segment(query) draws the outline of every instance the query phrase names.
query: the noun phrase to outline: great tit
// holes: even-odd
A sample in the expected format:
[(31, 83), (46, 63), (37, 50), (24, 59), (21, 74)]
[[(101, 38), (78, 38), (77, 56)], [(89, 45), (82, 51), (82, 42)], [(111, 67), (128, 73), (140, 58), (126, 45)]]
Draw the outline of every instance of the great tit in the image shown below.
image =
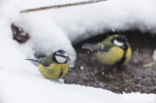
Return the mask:
[(130, 45), (129, 45), (127, 37), (123, 35), (119, 34), (114, 34), (116, 35), (112, 35), (108, 37), (101, 42), (96, 44), (91, 44), (87, 43), (83, 45), (83, 48), (88, 49), (91, 51), (95, 52), (96, 56), (100, 63), (101, 62), (102, 64), (109, 65), (116, 65), (121, 66), (127, 64), (131, 57), (132, 53), (132, 51)]
[(63, 50), (59, 50), (55, 52), (54, 51), (53, 55), (49, 56), (47, 56), (38, 60), (32, 59), (27, 59), (25, 60), (29, 60), (37, 64), (38, 68), (40, 72), (45, 78), (50, 79), (56, 79), (63, 78), (68, 72), (68, 62), (67, 64), (68, 60), (68, 54)]

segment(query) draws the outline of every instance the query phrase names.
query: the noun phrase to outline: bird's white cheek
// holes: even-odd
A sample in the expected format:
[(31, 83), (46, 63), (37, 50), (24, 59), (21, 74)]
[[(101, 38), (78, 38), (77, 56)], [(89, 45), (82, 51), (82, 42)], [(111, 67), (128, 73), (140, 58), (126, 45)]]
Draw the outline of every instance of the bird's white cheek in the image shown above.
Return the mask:
[(60, 63), (62, 63), (66, 62), (66, 58), (60, 56), (56, 56), (56, 60)]
[(116, 40), (114, 40), (114, 44), (118, 46), (123, 46), (125, 44), (122, 42), (120, 42)]

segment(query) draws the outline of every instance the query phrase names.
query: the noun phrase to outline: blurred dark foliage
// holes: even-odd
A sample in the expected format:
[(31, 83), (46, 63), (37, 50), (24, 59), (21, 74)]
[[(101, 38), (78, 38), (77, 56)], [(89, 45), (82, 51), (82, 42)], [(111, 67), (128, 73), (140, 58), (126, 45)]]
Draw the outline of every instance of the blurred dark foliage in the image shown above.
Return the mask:
[(23, 30), (24, 29), (14, 24), (11, 24), (11, 28), (13, 35), (13, 39), (20, 43), (24, 43), (28, 40), (29, 40), (30, 37), (28, 33)]

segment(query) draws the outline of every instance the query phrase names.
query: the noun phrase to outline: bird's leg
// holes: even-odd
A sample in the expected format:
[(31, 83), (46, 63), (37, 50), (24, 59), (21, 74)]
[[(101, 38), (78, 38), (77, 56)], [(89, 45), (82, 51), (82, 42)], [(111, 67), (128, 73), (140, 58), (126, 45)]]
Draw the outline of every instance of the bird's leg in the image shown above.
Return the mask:
[(115, 72), (123, 72), (124, 70), (122, 65), (117, 64), (113, 66), (112, 71)]

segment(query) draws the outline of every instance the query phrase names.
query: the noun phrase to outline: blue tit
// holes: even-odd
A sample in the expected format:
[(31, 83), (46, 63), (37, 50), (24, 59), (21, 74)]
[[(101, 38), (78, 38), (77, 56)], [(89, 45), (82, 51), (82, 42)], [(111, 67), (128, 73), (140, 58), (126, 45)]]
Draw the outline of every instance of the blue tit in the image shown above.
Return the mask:
[(40, 72), (45, 78), (50, 79), (56, 79), (63, 78), (68, 72), (69, 67), (68, 66), (68, 54), (63, 50), (59, 50), (55, 52), (54, 51), (53, 55), (49, 56), (47, 56), (38, 60), (30, 59), (26, 59), (29, 60), (37, 64), (38, 66), (38, 68)]
[(132, 51), (130, 45), (126, 36), (119, 34), (115, 34), (117, 35), (112, 35), (108, 37), (101, 42), (96, 44), (91, 44), (87, 43), (83, 45), (83, 48), (88, 49), (91, 51), (95, 52), (95, 54), (97, 58), (102, 64), (109, 65), (117, 65), (121, 66), (127, 64), (130, 60), (131, 59)]

